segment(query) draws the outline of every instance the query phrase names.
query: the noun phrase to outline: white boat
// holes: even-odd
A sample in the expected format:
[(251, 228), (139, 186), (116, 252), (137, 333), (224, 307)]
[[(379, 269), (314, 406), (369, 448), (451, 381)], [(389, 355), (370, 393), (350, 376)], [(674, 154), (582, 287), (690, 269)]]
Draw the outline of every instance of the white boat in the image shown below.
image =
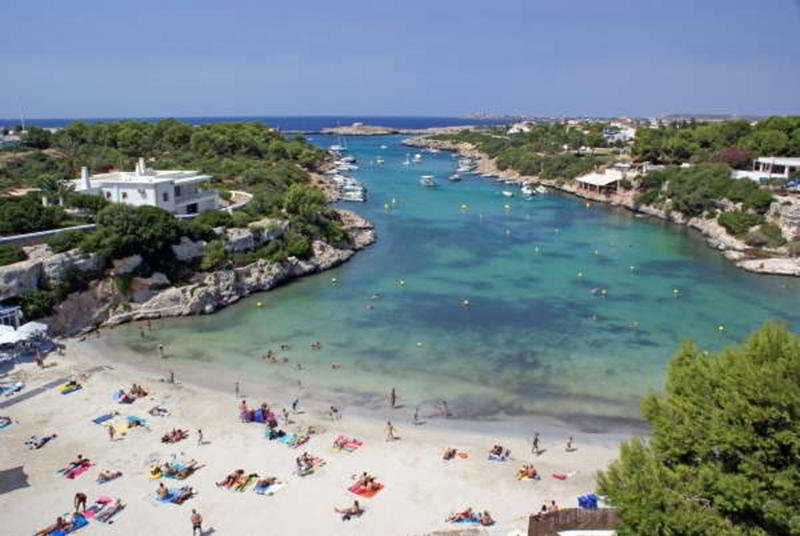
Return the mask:
[(461, 177), (458, 173), (454, 173), (448, 177), (449, 180), (455, 182), (461, 181)]
[(380, 148), (385, 150), (386, 149), (389, 147), (386, 145), (381, 145)]
[(548, 193), (548, 192), (547, 188), (541, 185), (538, 185), (535, 190), (537, 194), (544, 194)]
[(420, 179), (420, 184), (427, 187), (433, 187), (437, 186), (437, 184), (434, 180), (434, 176), (432, 175), (423, 175)]
[(384, 161), (383, 157), (378, 156), (376, 159), (376, 164), (383, 164), (384, 162)]
[(342, 145), (336, 144), (334, 144), (329, 146), (329, 150), (332, 152), (340, 152), (344, 151), (344, 147)]
[(437, 154), (441, 151), (440, 150), (435, 148), (431, 148), (426, 151), (432, 154)]
[(407, 166), (411, 164), (410, 157), (410, 156), (407, 152), (405, 161), (402, 164)]
[(502, 193), (503, 196), (508, 197), (513, 197), (513, 192), (507, 190), (503, 190)]
[(521, 191), (524, 196), (528, 197), (532, 196), (536, 194), (536, 192), (530, 185), (526, 184), (521, 187)]
[(356, 158), (350, 155), (346, 155), (348, 156), (343, 156), (340, 160), (347, 163), (354, 163), (356, 162)]
[(417, 162), (421, 161), (423, 157), (422, 156), (420, 153), (416, 153), (414, 156), (414, 161)]

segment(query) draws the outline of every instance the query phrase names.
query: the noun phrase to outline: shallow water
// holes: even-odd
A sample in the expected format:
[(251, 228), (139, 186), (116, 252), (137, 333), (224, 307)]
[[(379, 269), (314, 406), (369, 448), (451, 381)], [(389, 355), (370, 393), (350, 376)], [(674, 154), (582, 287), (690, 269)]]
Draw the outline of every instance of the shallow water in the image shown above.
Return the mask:
[[(346, 395), (364, 406), (377, 405), (388, 388), (395, 385), (407, 404), (418, 406), (444, 397), (459, 416), (481, 418), (545, 414), (566, 418), (637, 418), (639, 396), (663, 386), (665, 365), (682, 339), (690, 338), (709, 350), (736, 342), (767, 319), (781, 319), (793, 327), (800, 325), (797, 303), (799, 280), (749, 274), (739, 270), (707, 247), (699, 235), (678, 226), (634, 217), (631, 213), (554, 193), (523, 201), (517, 188), (474, 176), (459, 183), (447, 182), (457, 163), (449, 153), (428, 154), (420, 164), (401, 165), (409, 151), (396, 137), (349, 138), (347, 143), (361, 168), (352, 174), (367, 184), (370, 198), (365, 205), (345, 204), (375, 222), (379, 241), (341, 267), (247, 299), (212, 316), (161, 320), (158, 330), (141, 339), (139, 325), (122, 326), (104, 336), (121, 360), (152, 361), (159, 341), (167, 345), (170, 356), (198, 366), (209, 384), (221, 378), (241, 377), (251, 382), (298, 382), (333, 397)], [(291, 344), (289, 365), (266, 365), (257, 357), (281, 344)], [(441, 187), (432, 190), (418, 185), (420, 174), (434, 174)], [(312, 140), (326, 146), (337, 140), (318, 135)], [(321, 341), (322, 351), (308, 348), (312, 341)], [(379, 154), (386, 158), (383, 166), (372, 163)], [(512, 199), (501, 196), (501, 189), (514, 191)], [(343, 368), (331, 370), (333, 361)]]

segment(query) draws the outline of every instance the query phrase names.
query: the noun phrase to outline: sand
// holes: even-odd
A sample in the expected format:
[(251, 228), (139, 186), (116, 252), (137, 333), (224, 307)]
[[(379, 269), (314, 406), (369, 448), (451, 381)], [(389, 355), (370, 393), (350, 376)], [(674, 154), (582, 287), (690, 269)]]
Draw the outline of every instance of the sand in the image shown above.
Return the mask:
[[(0, 471), (22, 467), (28, 482), (0, 472), (0, 532), (8, 534), (32, 534), (72, 508), (73, 494), (82, 490), (92, 503), (97, 496), (119, 497), (128, 505), (110, 525), (93, 521), (80, 534), (189, 534), (191, 509), (196, 508), (203, 515), (205, 534), (421, 534), (469, 527), (444, 522), (448, 514), (469, 507), (489, 510), (498, 523), (485, 531), (489, 534), (507, 534), (527, 528), (527, 516), (552, 499), (563, 508), (576, 506), (576, 496), (594, 490), (595, 474), (617, 456), (618, 437), (574, 433), (576, 452), (566, 452), (564, 431), (541, 434), (542, 455), (533, 457), (524, 434), (507, 434), (503, 428), (438, 418), (415, 426), (409, 409), (388, 410), (401, 440), (386, 441), (383, 420), (348, 413), (336, 422), (326, 416), (324, 402), (300, 403), (299, 413), (291, 416), (295, 424), (280, 424), (283, 429), (312, 425), (323, 430), (298, 450), (264, 438), (264, 424), (240, 422), (234, 392), (225, 393), (190, 384), (169, 384), (155, 374), (116, 364), (109, 355), (98, 363), (86, 343), (70, 340), (64, 355), (50, 355), (46, 361), (55, 365), (43, 370), (30, 363), (16, 365), (10, 374), (25, 380), (26, 388), (16, 396), (0, 398), (0, 403), (14, 402), (15, 397), (60, 378), (75, 377), (102, 364), (107, 367), (80, 378), (84, 388), (67, 396), (52, 388), (1, 409), (0, 413), (19, 421), (1, 430)], [(185, 481), (163, 480), (168, 486), (192, 485), (199, 494), (181, 506), (154, 502), (158, 482), (147, 475), (152, 462), (175, 454), (198, 460), (204, 466)], [(272, 496), (257, 495), (252, 489), (239, 493), (218, 488), (215, 483), (237, 468), (282, 479), (286, 485)], [(386, 486), (373, 498), (358, 499), (367, 511), (359, 518), (344, 522), (332, 509), (350, 506), (357, 497), (348, 491), (353, 475), (366, 470)], [(93, 424), (92, 419), (112, 410), (145, 418), (151, 430), (133, 429), (120, 439), (110, 441), (106, 425)], [(295, 458), (305, 450), (328, 461), (319, 472), (302, 478), (294, 474)], [(150, 395), (129, 405), (112, 402), (111, 393), (135, 383), (145, 386)], [(56, 472), (80, 453), (97, 464), (72, 481)], [(365, 444), (353, 453), (334, 451), (332, 441), (339, 433), (358, 438)], [(532, 460), (544, 479), (519, 481), (514, 476), (522, 464)], [(488, 461), (488, 449), (497, 442), (512, 450), (510, 462)], [(190, 438), (175, 444), (162, 444), (161, 434), (174, 428), (189, 429)], [(23, 443), (31, 435), (59, 434), (40, 450), (29, 450)], [(122, 471), (124, 476), (103, 485), (95, 482), (100, 470)], [(445, 446), (468, 452), (468, 459), (441, 460)], [(158, 403), (171, 411), (168, 417), (152, 417), (146, 412)], [(288, 400), (263, 400), (278, 409), (289, 404)], [(573, 475), (563, 481), (552, 478), (552, 472)], [(206, 442), (198, 445), (197, 428), (202, 429)], [(262, 399), (248, 399), (252, 407)]]

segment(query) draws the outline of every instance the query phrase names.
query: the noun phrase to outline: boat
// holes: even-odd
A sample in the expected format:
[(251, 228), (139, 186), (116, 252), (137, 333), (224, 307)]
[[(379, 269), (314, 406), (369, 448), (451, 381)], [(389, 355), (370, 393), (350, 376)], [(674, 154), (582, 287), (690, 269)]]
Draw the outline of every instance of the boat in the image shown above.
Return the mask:
[(386, 145), (381, 145), (380, 148), (384, 150), (388, 148), (388, 146)]
[(513, 192), (507, 190), (503, 190), (502, 193), (503, 196), (508, 197), (513, 197)]
[(535, 189), (536, 193), (540, 194), (544, 194), (548, 193), (548, 192), (547, 188), (541, 185), (538, 185)]
[(461, 181), (461, 176), (457, 173), (453, 173), (447, 178), (451, 181), (456, 182)]
[(416, 153), (414, 156), (414, 162), (420, 162), (422, 159), (423, 158), (421, 154), (420, 153)]
[(427, 187), (433, 187), (437, 186), (437, 184), (434, 180), (434, 176), (432, 175), (423, 175), (420, 179), (420, 184)]
[(340, 153), (340, 152), (344, 151), (344, 147), (342, 145), (338, 144), (334, 144), (329, 146), (329, 151), (336, 153)]
[(340, 158), (341, 161), (348, 163), (354, 163), (356, 162), (356, 158), (350, 155), (348, 155)]
[(379, 156), (376, 159), (376, 164), (383, 164), (384, 162), (384, 161), (383, 157)]
[(521, 187), (521, 191), (524, 196), (528, 197), (532, 196), (536, 194), (536, 192), (530, 185), (526, 184)]
[(402, 164), (407, 166), (411, 164), (410, 158), (410, 156), (407, 152), (405, 161)]

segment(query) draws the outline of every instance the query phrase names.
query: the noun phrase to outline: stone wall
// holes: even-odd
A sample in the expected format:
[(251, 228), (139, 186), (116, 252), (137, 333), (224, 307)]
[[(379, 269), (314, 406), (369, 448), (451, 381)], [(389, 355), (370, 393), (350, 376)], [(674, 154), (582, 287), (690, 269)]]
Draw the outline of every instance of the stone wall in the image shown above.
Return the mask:
[(617, 509), (603, 508), (591, 509), (573, 508), (547, 513), (542, 515), (536, 514), (529, 517), (528, 536), (559, 536), (559, 531), (574, 530), (614, 530), (619, 522), (619, 515)]

